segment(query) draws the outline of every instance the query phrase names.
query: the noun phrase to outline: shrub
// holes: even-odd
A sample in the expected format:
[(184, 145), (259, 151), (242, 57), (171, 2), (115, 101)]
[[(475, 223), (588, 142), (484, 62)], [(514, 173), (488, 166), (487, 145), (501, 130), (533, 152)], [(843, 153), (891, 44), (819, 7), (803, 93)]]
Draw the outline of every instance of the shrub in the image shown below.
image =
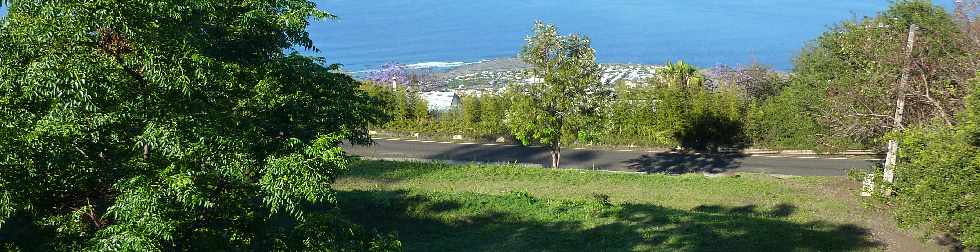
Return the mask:
[(824, 139), (820, 137), (830, 131), (827, 127), (818, 123), (816, 119), (819, 115), (813, 108), (820, 106), (822, 95), (806, 83), (795, 80), (790, 86), (783, 90), (780, 94), (763, 101), (755, 101), (749, 106), (747, 118), (747, 133), (753, 144), (759, 147), (778, 149), (827, 149), (828, 145), (819, 143)]
[(655, 124), (659, 129), (670, 133), (676, 142), (687, 148), (702, 150), (715, 150), (719, 147), (741, 147), (747, 144), (743, 129), (746, 104), (740, 89), (732, 87), (722, 87), (710, 91), (704, 84), (705, 77), (692, 66), (679, 62), (675, 64), (670, 64), (658, 73), (658, 77), (653, 80), (653, 95), (656, 100), (655, 107)]
[(672, 121), (659, 118), (656, 108), (656, 104), (668, 104), (659, 102), (653, 93), (653, 89), (644, 86), (634, 87), (621, 83), (614, 88), (617, 98), (604, 107), (604, 123), (600, 135), (597, 140), (605, 144), (664, 146), (678, 146), (677, 142), (673, 137), (673, 130), (663, 123)]
[(682, 146), (694, 149), (716, 151), (720, 147), (742, 147), (748, 144), (744, 133), (743, 118), (745, 105), (740, 98), (736, 89), (724, 88), (715, 92), (708, 92), (704, 90), (698, 90), (690, 93), (685, 118), (685, 124), (681, 131), (676, 133), (676, 137)]
[(898, 208), (898, 218), (901, 224), (906, 227), (924, 224), (932, 230), (950, 233), (963, 241), (964, 245), (971, 247), (980, 247), (980, 140), (980, 96), (975, 92), (968, 100), (967, 110), (962, 116), (963, 121), (961, 125), (951, 128), (939, 123), (911, 129), (898, 136), (902, 144), (896, 169), (896, 181), (893, 186), (896, 194), (894, 200)]
[(428, 111), (428, 105), (418, 92), (401, 86), (392, 88), (392, 87), (375, 83), (376, 82), (368, 81), (361, 85), (361, 90), (380, 101), (380, 105), (388, 121), (382, 125), (374, 125), (387, 129), (399, 131), (425, 132), (429, 132), (432, 126), (431, 116)]

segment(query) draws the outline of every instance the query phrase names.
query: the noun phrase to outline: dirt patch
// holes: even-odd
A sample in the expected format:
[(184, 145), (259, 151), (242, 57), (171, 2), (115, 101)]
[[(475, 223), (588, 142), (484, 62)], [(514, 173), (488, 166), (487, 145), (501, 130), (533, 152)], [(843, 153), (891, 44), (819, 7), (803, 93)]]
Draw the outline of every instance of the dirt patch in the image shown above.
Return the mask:
[(859, 195), (862, 183), (843, 177), (831, 177), (824, 183), (800, 183), (791, 179), (783, 180), (788, 185), (820, 197), (828, 197), (839, 200), (847, 205), (851, 214), (851, 219), (855, 224), (869, 229), (874, 239), (886, 244), (885, 251), (907, 251), (911, 252), (928, 251), (952, 251), (952, 247), (940, 245), (933, 241), (925, 242), (918, 238), (920, 233), (916, 230), (909, 231), (898, 228), (894, 214), (885, 206), (867, 206)]

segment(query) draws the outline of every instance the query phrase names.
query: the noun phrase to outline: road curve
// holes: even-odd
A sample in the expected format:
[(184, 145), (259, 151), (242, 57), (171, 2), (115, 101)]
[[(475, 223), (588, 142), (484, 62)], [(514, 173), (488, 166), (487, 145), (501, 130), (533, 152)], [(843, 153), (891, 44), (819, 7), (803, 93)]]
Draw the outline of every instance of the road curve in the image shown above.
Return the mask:
[[(713, 155), (704, 155), (626, 150), (617, 151), (578, 149), (567, 149), (562, 151), (562, 159), (561, 164), (563, 168), (596, 169), (602, 170), (676, 174), (696, 172), (718, 173), (737, 172), (751, 172), (786, 175), (809, 176), (843, 176), (851, 169), (867, 169), (880, 160), (852, 159), (805, 156), (770, 156), (731, 154)], [(491, 162), (536, 164), (544, 166), (550, 165), (550, 155), (548, 149), (540, 147), (497, 144), (456, 143), (428, 141), (406, 140), (374, 139), (375, 145), (366, 146), (343, 144), (343, 148), (353, 155), (372, 158), (444, 160), (468, 162)]]

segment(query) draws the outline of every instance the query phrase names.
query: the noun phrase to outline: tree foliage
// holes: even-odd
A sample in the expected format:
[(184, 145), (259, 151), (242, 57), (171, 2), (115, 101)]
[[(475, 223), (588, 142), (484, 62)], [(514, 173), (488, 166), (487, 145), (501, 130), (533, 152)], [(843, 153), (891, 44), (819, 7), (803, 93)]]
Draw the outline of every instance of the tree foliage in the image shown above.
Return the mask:
[(967, 108), (961, 116), (962, 123), (955, 127), (950, 127), (940, 122), (913, 128), (900, 135), (902, 146), (896, 171), (900, 175), (894, 185), (895, 196), (893, 200), (897, 203), (900, 223), (905, 226), (925, 225), (933, 230), (950, 233), (958, 237), (967, 247), (980, 247), (980, 188), (980, 92), (980, 78), (978, 78), (974, 93), (968, 99)]
[[(932, 5), (926, 1), (899, 1), (877, 16), (843, 23), (822, 35), (797, 58), (792, 80), (783, 95), (796, 97), (777, 97), (761, 106), (790, 106), (786, 107), (769, 107), (761, 109), (797, 118), (773, 118), (774, 120), (791, 121), (808, 130), (818, 129), (809, 125), (825, 125), (820, 132), (806, 132), (819, 136), (815, 141), (832, 149), (880, 146), (881, 137), (893, 127), (893, 115), (898, 94), (896, 87), (903, 68), (908, 62), (904, 55), (910, 25), (914, 23), (921, 27), (918, 31), (912, 55), (912, 69), (908, 84), (905, 122), (909, 125), (921, 124), (939, 118), (949, 125), (956, 124), (953, 115), (963, 108), (963, 100), (969, 89), (967, 84), (977, 66), (977, 48), (942, 7)], [(795, 134), (787, 132), (774, 132), (773, 136), (783, 136)], [(776, 122), (763, 122), (773, 126)], [(767, 142), (780, 142), (772, 139)]]
[(954, 15), (965, 33), (972, 41), (975, 45), (980, 46), (980, 0), (956, 0), (954, 3)]
[[(821, 107), (825, 101), (816, 89), (797, 86), (782, 91), (777, 95), (764, 100), (755, 100), (750, 106), (747, 117), (746, 131), (755, 147), (778, 149), (804, 149), (833, 150), (835, 146), (855, 146), (846, 142), (826, 142), (841, 139), (837, 138), (823, 137), (831, 130), (827, 125), (821, 124), (815, 120), (814, 108)], [(796, 78), (791, 85), (806, 85)]]
[(418, 92), (403, 86), (398, 86), (392, 87), (374, 82), (366, 82), (360, 88), (379, 101), (384, 114), (388, 120), (382, 127), (389, 129), (404, 131), (418, 131), (426, 127), (431, 117), (429, 112), (427, 103)]
[(0, 248), (35, 250), (214, 250), (383, 249), (398, 245), (362, 232), (340, 220), (329, 210), (337, 203), (329, 184), (349, 167), (348, 158), (337, 145), (342, 140), (367, 143), (367, 127), (385, 119), (372, 98), (357, 89), (359, 83), (345, 75), (334, 73), (319, 59), (283, 52), (297, 47), (314, 49), (306, 30), (309, 21), (333, 17), (308, 1), (92, 1), (10, 1), (8, 17), (0, 22), (0, 240)]
[(657, 100), (655, 105), (656, 117), (663, 129), (670, 133), (680, 146), (692, 149), (707, 150), (716, 150), (720, 147), (740, 147), (746, 144), (743, 131), (743, 124), (745, 104), (741, 91), (735, 87), (720, 87), (710, 90), (706, 85), (707, 77), (693, 66), (680, 61), (676, 63), (669, 64), (658, 72), (658, 78), (653, 78), (651, 85), (654, 89), (654, 95)]
[(508, 130), (504, 120), (510, 105), (509, 99), (503, 94), (485, 93), (478, 96), (474, 95), (466, 95), (462, 97), (460, 105), (459, 117), (461, 118), (459, 125), (463, 128), (462, 133), (479, 138), (485, 138), (489, 139), (508, 135)]
[[(479, 114), (479, 121), (475, 127), (477, 130), (477, 135), (500, 137), (508, 134), (508, 129), (504, 119), (510, 106), (510, 100), (506, 93), (500, 94), (484, 94), (477, 98), (480, 105)], [(464, 102), (463, 107), (467, 106)]]
[(768, 66), (756, 63), (745, 66), (741, 66), (731, 67), (724, 65), (717, 66), (708, 70), (706, 74), (709, 80), (709, 89), (719, 89), (723, 88), (738, 89), (742, 92), (747, 100), (760, 101), (765, 100), (780, 93), (787, 82), (785, 74), (778, 73)]
[(624, 83), (618, 83), (614, 89), (615, 99), (611, 100), (604, 108), (605, 119), (599, 142), (606, 144), (635, 145), (677, 146), (670, 128), (672, 120), (661, 117), (667, 115), (658, 113), (663, 111), (657, 109), (657, 104), (668, 104), (659, 101), (654, 89), (644, 85), (632, 85)]
[(531, 75), (538, 78), (540, 82), (526, 86), (523, 94), (516, 97), (507, 118), (511, 129), (515, 137), (525, 143), (537, 142), (550, 146), (552, 150), (552, 165), (557, 168), (559, 164), (561, 141), (566, 132), (573, 136), (593, 125), (600, 106), (606, 100), (608, 91), (601, 84), (601, 69), (595, 60), (595, 52), (588, 38), (577, 34), (567, 35), (560, 35), (556, 26), (536, 22), (533, 35), (529, 37), (520, 54), (523, 61), (530, 66)]

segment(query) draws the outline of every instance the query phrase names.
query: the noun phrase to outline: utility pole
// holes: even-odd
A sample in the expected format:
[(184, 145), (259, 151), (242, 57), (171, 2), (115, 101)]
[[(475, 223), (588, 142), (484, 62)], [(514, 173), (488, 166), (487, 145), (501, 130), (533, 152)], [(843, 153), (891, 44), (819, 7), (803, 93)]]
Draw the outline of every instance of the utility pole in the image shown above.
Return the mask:
[[(903, 120), (904, 116), (906, 95), (907, 84), (913, 64), (912, 56), (915, 40), (916, 33), (918, 28), (917, 24), (911, 24), (909, 30), (907, 45), (905, 53), (906, 64), (902, 72), (902, 75), (897, 88), (898, 94), (894, 119), (894, 130), (900, 131), (904, 130)], [(888, 151), (884, 168), (884, 180), (890, 183), (894, 183), (894, 170), (897, 160), (898, 144), (897, 140), (890, 140), (888, 144)]]
[[(903, 120), (904, 118), (907, 83), (909, 78), (913, 63), (912, 55), (918, 28), (917, 24), (910, 24), (909, 31), (905, 54), (904, 55), (906, 63), (902, 71), (902, 75), (897, 87), (896, 109), (895, 110), (893, 130), (901, 131), (904, 130)], [(898, 141), (893, 139), (888, 142), (883, 174), (883, 181), (894, 184), (895, 174), (894, 170), (897, 162), (897, 153), (899, 149), (899, 145)], [(870, 196), (875, 188), (873, 176), (870, 176), (865, 179), (864, 186), (861, 196)]]

